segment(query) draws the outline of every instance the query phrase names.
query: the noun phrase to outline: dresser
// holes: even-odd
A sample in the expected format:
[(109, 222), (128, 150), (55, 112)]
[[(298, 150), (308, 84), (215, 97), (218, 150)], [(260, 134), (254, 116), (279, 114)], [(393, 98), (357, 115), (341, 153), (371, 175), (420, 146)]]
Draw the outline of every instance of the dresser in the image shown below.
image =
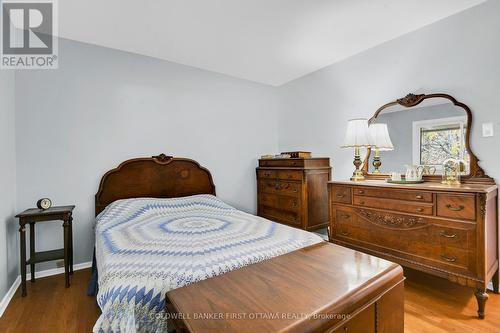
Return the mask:
[(328, 158), (289, 158), (287, 159), (259, 159), (259, 166), (256, 170), (257, 178), (258, 215), (274, 221), (307, 230), (312, 230), (328, 227), (328, 199), (327, 184), (331, 176), (331, 169)]
[(498, 245), (497, 186), (486, 184), (467, 184), (448, 186), (433, 182), (411, 185), (393, 185), (381, 180), (370, 180), (363, 182), (339, 181), (329, 182), (330, 220), (329, 236), (331, 241), (338, 244), (396, 262), (402, 265), (442, 277), (459, 284), (474, 288), (478, 304), (478, 316), (483, 319), (485, 303), (488, 297), (486, 289), (489, 282), (493, 280), (494, 290), (498, 294), (499, 282)]

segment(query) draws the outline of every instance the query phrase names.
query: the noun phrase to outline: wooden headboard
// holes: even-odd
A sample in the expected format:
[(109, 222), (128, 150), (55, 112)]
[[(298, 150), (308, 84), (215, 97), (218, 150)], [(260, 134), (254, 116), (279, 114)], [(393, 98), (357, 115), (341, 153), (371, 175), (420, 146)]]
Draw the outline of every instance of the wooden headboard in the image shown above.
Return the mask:
[(95, 196), (95, 215), (99, 214), (106, 206), (116, 200), (123, 199), (144, 197), (165, 198), (179, 197), (200, 194), (211, 194), (215, 195), (215, 188), (212, 177), (209, 171), (194, 160), (183, 158), (176, 158), (163, 154), (147, 158), (139, 158), (131, 159), (121, 163), (118, 167), (107, 172), (101, 179), (98, 191)]

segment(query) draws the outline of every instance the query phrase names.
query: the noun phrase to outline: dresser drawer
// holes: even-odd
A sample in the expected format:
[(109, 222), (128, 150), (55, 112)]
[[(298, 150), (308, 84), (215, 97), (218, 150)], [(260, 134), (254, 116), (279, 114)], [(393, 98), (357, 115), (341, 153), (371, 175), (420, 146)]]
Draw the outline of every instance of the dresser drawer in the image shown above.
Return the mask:
[(475, 220), (476, 218), (475, 195), (457, 194), (437, 194), (437, 215), (443, 217), (460, 219)]
[(300, 226), (302, 220), (300, 211), (292, 212), (294, 211), (287, 211), (273, 207), (266, 206), (261, 204), (259, 208), (260, 216), (266, 218), (270, 220), (284, 223), (289, 224), (296, 226)]
[(331, 198), (332, 202), (337, 203), (351, 204), (351, 187), (343, 186), (331, 186), (330, 190), (331, 192)]
[(258, 186), (260, 192), (265, 193), (275, 194), (288, 195), (298, 197), (302, 196), (302, 185), (301, 183), (276, 180), (259, 180)]
[(426, 261), (434, 266), (463, 273), (472, 272), (474, 268), (473, 264), (475, 256), (474, 248), (475, 229), (469, 227), (457, 228), (439, 225), (439, 220), (423, 217), (415, 217), (357, 208), (351, 210), (347, 209), (337, 210), (333, 228), (333, 234), (335, 238), (352, 243), (356, 243), (369, 248), (378, 247), (384, 252), (388, 249), (398, 256), (415, 261)]
[(293, 211), (300, 211), (301, 207), (301, 202), (300, 198), (296, 197), (284, 196), (273, 194), (267, 194), (263, 193), (259, 198), (259, 204), (284, 210)]
[(274, 179), (278, 178), (277, 173), (275, 170), (264, 170), (261, 169), (257, 170), (257, 175), (259, 179), (262, 178)]
[(405, 202), (396, 200), (388, 199), (384, 199), (354, 195), (353, 203), (358, 206), (374, 208), (404, 212), (423, 215), (433, 215), (433, 204), (423, 203), (409, 202)]
[(373, 197), (382, 198), (395, 199), (409, 201), (425, 202), (432, 203), (433, 201), (433, 197), (432, 193), (428, 192), (414, 191), (403, 191), (388, 189), (378, 189), (363, 187), (354, 187), (352, 192), (356, 195)]

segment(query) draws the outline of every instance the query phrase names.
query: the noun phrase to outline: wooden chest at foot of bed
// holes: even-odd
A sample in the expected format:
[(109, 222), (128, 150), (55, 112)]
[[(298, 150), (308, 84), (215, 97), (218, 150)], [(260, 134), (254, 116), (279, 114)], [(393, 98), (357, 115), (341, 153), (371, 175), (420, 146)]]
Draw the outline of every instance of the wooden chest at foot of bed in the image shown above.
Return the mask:
[(298, 332), (403, 333), (404, 327), (403, 270), (399, 265), (365, 254), (325, 242), (305, 248), (184, 287), (168, 292), (166, 302), (169, 321), (169, 330), (180, 332), (249, 332)]

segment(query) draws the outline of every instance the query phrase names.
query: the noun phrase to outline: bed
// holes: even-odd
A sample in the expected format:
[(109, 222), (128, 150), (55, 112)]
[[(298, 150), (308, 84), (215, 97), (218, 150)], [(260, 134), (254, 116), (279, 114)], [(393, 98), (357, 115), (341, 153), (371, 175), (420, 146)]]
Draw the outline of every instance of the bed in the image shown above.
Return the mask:
[[(94, 332), (165, 332), (173, 329), (171, 321), (167, 320), (166, 301), (166, 292), (196, 285), (201, 281), (227, 275), (242, 268), (251, 269), (259, 263), (268, 262), (323, 244), (330, 246), (315, 234), (286, 226), (237, 210), (215, 196), (215, 188), (210, 172), (192, 160), (161, 155), (148, 158), (139, 158), (126, 161), (103, 176), (96, 196), (95, 253), (95, 271), (98, 275), (97, 303), (103, 312), (95, 325)], [(384, 268), (376, 273), (383, 277), (382, 271), (394, 270), (395, 265), (383, 261)], [(396, 281), (399, 287), (402, 281)]]

